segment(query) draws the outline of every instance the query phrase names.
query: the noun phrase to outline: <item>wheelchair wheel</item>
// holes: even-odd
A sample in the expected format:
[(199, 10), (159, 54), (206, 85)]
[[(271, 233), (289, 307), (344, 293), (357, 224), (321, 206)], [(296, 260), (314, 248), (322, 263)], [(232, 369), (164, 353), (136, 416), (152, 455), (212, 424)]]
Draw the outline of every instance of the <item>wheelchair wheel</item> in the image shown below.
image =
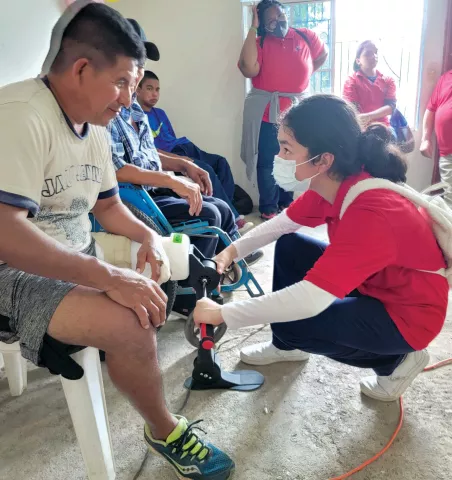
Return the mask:
[[(200, 329), (196, 326), (194, 322), (193, 313), (190, 313), (186, 321), (184, 329), (186, 338), (189, 343), (195, 348), (199, 348), (200, 342), (199, 333), (200, 335)], [(224, 323), (214, 328), (214, 341), (216, 345), (219, 342), (226, 332), (227, 330), (227, 325)]]
[(232, 285), (236, 283), (240, 280), (242, 276), (242, 272), (241, 267), (237, 264), (234, 263), (229, 267), (224, 272), (221, 277), (221, 284), (224, 285)]
[[(133, 214), (137, 218), (141, 221), (148, 227), (155, 231), (159, 234), (163, 236), (165, 235), (152, 219), (132, 204), (128, 202), (124, 202), (124, 204)], [(168, 298), (166, 315), (168, 319), (171, 312), (176, 298), (178, 285), (177, 282), (171, 280), (161, 285), (162, 290), (164, 291)]]

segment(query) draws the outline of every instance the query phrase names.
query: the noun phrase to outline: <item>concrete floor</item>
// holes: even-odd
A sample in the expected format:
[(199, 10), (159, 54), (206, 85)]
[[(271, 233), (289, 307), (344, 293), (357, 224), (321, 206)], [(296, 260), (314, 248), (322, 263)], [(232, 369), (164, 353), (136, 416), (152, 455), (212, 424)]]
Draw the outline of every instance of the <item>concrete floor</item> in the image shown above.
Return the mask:
[[(191, 420), (202, 418), (210, 439), (232, 455), (237, 464), (235, 480), (327, 480), (346, 472), (379, 451), (390, 437), (397, 423), (399, 412), (398, 403), (387, 404), (369, 400), (360, 396), (358, 383), (361, 376), (368, 373), (319, 357), (312, 357), (308, 364), (279, 364), (258, 369), (266, 376), (266, 382), (260, 390), (250, 393), (240, 393), (225, 391), (193, 392), (183, 413)], [(30, 368), (28, 390), (19, 398), (10, 398), (5, 379), (0, 371), (0, 480), (85, 480), (83, 464), (59, 380), (41, 369)], [(450, 400), (452, 381), (452, 368), (446, 368), (421, 376), (405, 395), (405, 420), (403, 428), (394, 445), (382, 459), (353, 477), (357, 480), (433, 480), (450, 479), (452, 474), (452, 408)], [(132, 480), (142, 461), (145, 451), (142, 435), (142, 421), (127, 402), (117, 393), (104, 370), (105, 388), (117, 467), (117, 480)], [(161, 366), (165, 380), (166, 398), (173, 412), (180, 407), (186, 394), (181, 384), (191, 372), (195, 352), (184, 339), (182, 320), (174, 319), (168, 323), (159, 336)], [(220, 350), (224, 368), (228, 370), (246, 367), (239, 362), (238, 352), (242, 346), (271, 338), (267, 327), (262, 330), (253, 328), (227, 334), (223, 341), (228, 341)], [(452, 323), (449, 319), (443, 332), (430, 348), (432, 363), (452, 356)], [(159, 458), (150, 457), (139, 479), (171, 480), (176, 478), (172, 470)], [(270, 290), (273, 247), (267, 247), (265, 259), (252, 269), (266, 290)]]

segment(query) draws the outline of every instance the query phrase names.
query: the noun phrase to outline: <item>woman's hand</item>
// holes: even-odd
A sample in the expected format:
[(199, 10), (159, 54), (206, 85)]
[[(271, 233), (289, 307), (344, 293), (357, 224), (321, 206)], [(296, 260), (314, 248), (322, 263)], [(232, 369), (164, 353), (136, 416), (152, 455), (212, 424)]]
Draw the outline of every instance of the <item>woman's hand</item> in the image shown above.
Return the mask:
[(224, 322), (221, 311), (222, 307), (218, 304), (210, 299), (206, 298), (198, 300), (195, 308), (193, 313), (195, 325), (199, 326), (201, 324), (208, 324), (216, 326), (220, 325)]
[(213, 259), (217, 265), (217, 272), (222, 275), (226, 269), (233, 263), (233, 261), (237, 256), (237, 251), (234, 245), (231, 244)]
[(372, 120), (371, 116), (370, 115), (366, 113), (367, 114), (359, 114), (358, 117), (363, 127), (367, 127)]
[(256, 29), (258, 29), (260, 24), (259, 19), (257, 8), (257, 4), (256, 4), (252, 6), (253, 15), (252, 26)]

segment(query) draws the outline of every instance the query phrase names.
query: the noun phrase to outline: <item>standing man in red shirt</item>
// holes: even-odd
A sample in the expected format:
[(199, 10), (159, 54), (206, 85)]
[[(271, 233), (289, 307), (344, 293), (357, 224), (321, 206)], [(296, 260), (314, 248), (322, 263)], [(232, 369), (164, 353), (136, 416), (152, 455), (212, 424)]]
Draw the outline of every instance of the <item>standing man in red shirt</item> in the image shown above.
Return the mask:
[(384, 75), (377, 70), (378, 58), (378, 48), (372, 41), (366, 40), (359, 45), (357, 51), (355, 60), (353, 66), (355, 73), (348, 78), (344, 85), (343, 98), (352, 103), (358, 108), (360, 120), (366, 125), (375, 122), (383, 123), (390, 127), (389, 117), (395, 109), (396, 105), (396, 86), (393, 78)]
[(238, 65), (244, 77), (252, 79), (253, 87), (245, 101), (241, 157), (246, 164), (247, 175), (250, 180), (257, 169), (257, 179), (260, 198), (259, 205), (261, 216), (264, 220), (272, 219), (281, 210), (289, 206), (293, 199), (293, 193), (280, 188), (276, 183), (272, 175), (274, 159), (279, 150), (276, 125), (279, 114), (286, 111), (301, 98), (309, 83), (311, 75), (324, 64), (328, 55), (326, 47), (314, 32), (305, 28), (299, 29), (289, 28), (287, 18), (281, 3), (275, 0), (262, 0), (253, 10), (253, 22), (243, 46)]
[(421, 153), (428, 158), (433, 158), (433, 145), (431, 139), (433, 131), (435, 131), (440, 155), (439, 161), (441, 180), (450, 186), (446, 189), (444, 198), (451, 207), (452, 205), (452, 69), (443, 75), (439, 80), (435, 88), (431, 97), (424, 116), (422, 142), (420, 148)]

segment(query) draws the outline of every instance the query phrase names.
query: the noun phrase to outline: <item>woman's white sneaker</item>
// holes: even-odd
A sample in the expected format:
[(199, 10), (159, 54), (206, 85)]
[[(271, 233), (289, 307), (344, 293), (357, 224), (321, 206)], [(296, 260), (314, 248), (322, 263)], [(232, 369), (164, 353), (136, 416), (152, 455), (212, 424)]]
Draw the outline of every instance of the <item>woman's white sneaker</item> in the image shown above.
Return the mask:
[(298, 350), (293, 350), (287, 351), (281, 350), (274, 346), (272, 342), (261, 343), (253, 345), (243, 348), (240, 353), (241, 361), (247, 364), (254, 365), (267, 365), (279, 362), (300, 362), (308, 360), (310, 355), (309, 353)]
[(377, 400), (389, 402), (398, 400), (412, 383), (419, 373), (421, 373), (428, 364), (429, 360), (429, 355), (426, 349), (407, 354), (405, 358), (390, 376), (372, 376), (363, 378), (360, 383), (361, 392), (367, 396)]

